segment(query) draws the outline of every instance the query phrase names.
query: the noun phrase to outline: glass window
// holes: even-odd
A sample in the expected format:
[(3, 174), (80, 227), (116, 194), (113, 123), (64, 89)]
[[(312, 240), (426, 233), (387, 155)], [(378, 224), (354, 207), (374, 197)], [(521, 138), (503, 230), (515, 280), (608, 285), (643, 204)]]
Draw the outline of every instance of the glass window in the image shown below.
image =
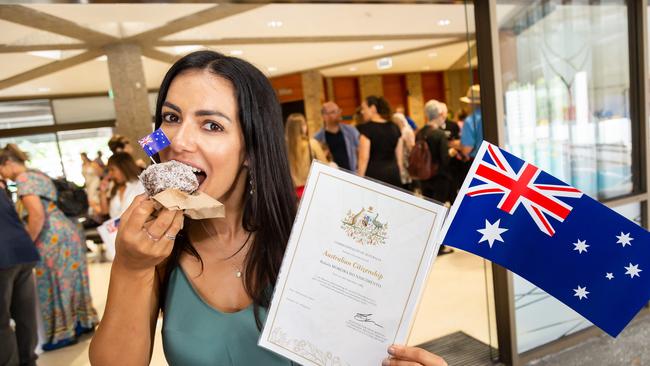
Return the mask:
[(54, 121), (50, 105), (49, 100), (28, 100), (24, 101), (20, 101), (0, 102), (0, 129), (8, 129), (49, 125), (53, 125)]
[(0, 138), (0, 146), (3, 147), (9, 143), (14, 143), (23, 151), (27, 153), (30, 158), (26, 165), (30, 168), (37, 169), (52, 177), (59, 177), (64, 176), (63, 168), (61, 163), (60, 154), (57, 146), (55, 134), (54, 133), (43, 134), (5, 138)]
[[(626, 0), (607, 0), (596, 2), (581, 0), (520, 1), (515, 8), (510, 0), (497, 0), (497, 11), (499, 20), (499, 48), (501, 64), (505, 119), (506, 145), (508, 149), (589, 195), (602, 200), (633, 193), (632, 144), (629, 96), (630, 80), (629, 70), (627, 8)], [(517, 275), (513, 275), (518, 352), (525, 352), (590, 326), (587, 320), (537, 287)], [(639, 220), (641, 211), (639, 202), (617, 209), (627, 217)]]
[(66, 178), (78, 185), (83, 186), (85, 182), (82, 172), (82, 163), (80, 155), (81, 152), (86, 152), (89, 158), (93, 161), (97, 156), (97, 152), (101, 151), (105, 159), (111, 155), (107, 143), (112, 135), (112, 128), (103, 128), (79, 130), (57, 132), (58, 136), (62, 162), (65, 169)]
[(502, 20), (499, 27), (500, 49), (504, 98), (507, 148), (593, 197), (605, 199), (633, 193), (631, 125), (629, 111), (629, 86), (627, 9), (625, 0), (584, 1), (522, 1), (518, 7), (513, 9), (509, 0), (498, 0), (497, 12)]

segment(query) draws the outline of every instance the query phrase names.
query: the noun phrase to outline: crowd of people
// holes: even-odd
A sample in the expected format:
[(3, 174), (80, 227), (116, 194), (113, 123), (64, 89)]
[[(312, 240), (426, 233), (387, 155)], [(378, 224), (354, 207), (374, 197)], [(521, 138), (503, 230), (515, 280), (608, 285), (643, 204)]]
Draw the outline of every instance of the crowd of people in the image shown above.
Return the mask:
[[(401, 108), (394, 112), (382, 96), (365, 97), (352, 124), (343, 121), (341, 108), (332, 100), (322, 104), (323, 127), (311, 137), (304, 114), (291, 114), (284, 122), (272, 88), (265, 76), (246, 61), (209, 51), (199, 51), (180, 59), (166, 75), (157, 100), (155, 123), (169, 138), (172, 144), (155, 157), (160, 161), (179, 160), (201, 170), (206, 176), (201, 189), (224, 204), (228, 214), (225, 219), (192, 220), (167, 209), (157, 211), (137, 177), (147, 164), (133, 157), (133, 148), (126, 137), (115, 135), (107, 142), (112, 153), (105, 164), (100, 153), (94, 160), (81, 152), (82, 167), (88, 203), (88, 221), (99, 223), (111, 218), (121, 218), (105, 314), (91, 344), (90, 357), (93, 364), (148, 363), (158, 313), (163, 311), (165, 352), (169, 364), (216, 363), (228, 357), (228, 364), (289, 364), (285, 359), (259, 348), (256, 344), (277, 275), (311, 162), (315, 159), (400, 188), (415, 191), (443, 203), (452, 202), (482, 138), (479, 89), (473, 85), (464, 101), (474, 110), (464, 121), (450, 120), (445, 103), (433, 100), (425, 104), (426, 125), (419, 129)], [(38, 323), (43, 323), (44, 337), (40, 347), (46, 352), (75, 343), (81, 334), (94, 331), (99, 321), (90, 296), (83, 226), (60, 210), (56, 188), (51, 179), (38, 170), (27, 166), (28, 156), (12, 143), (0, 149), (0, 177), (15, 182), (17, 202), (0, 192), (0, 295), (0, 364), (35, 365)], [(390, 360), (430, 366), (445, 365), (442, 359), (421, 349), (394, 345), (389, 348)], [(426, 179), (416, 179), (409, 168), (415, 151), (426, 146), (436, 173)], [(184, 326), (191, 338), (208, 341), (189, 343), (176, 329)], [(218, 313), (201, 311), (207, 303)], [(237, 333), (226, 336), (224, 328)], [(240, 314), (237, 318), (225, 316), (231, 313)], [(184, 324), (196, 324), (189, 331)]]
[[(424, 105), (425, 125), (420, 128), (404, 112), (403, 107), (398, 107), (394, 113), (386, 100), (379, 96), (367, 96), (359, 108), (360, 119), (354, 123), (344, 123), (341, 110), (335, 102), (329, 101), (323, 104), (321, 111), (324, 126), (310, 138), (307, 132), (305, 116), (301, 114), (291, 114), (285, 123), (286, 139), (291, 174), (299, 198), (301, 196), (311, 162), (315, 159), (394, 186), (411, 191), (448, 205), (453, 202), (469, 168), (471, 161), (483, 140), (480, 107), (480, 87), (474, 84), (461, 99), (472, 112), (470, 116), (460, 111), (465, 119), (451, 119), (446, 104), (436, 100), (430, 100)], [(411, 154), (418, 141), (424, 143), (435, 171), (425, 179), (413, 175), (408, 169), (417, 157)]]
[[(54, 350), (76, 343), (79, 336), (93, 331), (99, 322), (90, 294), (84, 229), (78, 218), (97, 225), (109, 218), (119, 217), (139, 193), (144, 193), (144, 188), (138, 178), (144, 164), (132, 157), (129, 141), (124, 136), (116, 135), (107, 142), (113, 154), (105, 165), (100, 150), (92, 161), (84, 151), (80, 155), (85, 182), (83, 199), (87, 199), (88, 212), (76, 217), (69, 216), (62, 207), (60, 193), (54, 181), (40, 170), (27, 166), (29, 156), (13, 143), (0, 149), (0, 230), (3, 234), (0, 238), (0, 342), (0, 365), (35, 365), (37, 345), (44, 351)], [(6, 180), (14, 182), (17, 201), (13, 202)], [(38, 324), (42, 325), (42, 337), (39, 345)], [(14, 329), (9, 325), (12, 318), (14, 322)]]

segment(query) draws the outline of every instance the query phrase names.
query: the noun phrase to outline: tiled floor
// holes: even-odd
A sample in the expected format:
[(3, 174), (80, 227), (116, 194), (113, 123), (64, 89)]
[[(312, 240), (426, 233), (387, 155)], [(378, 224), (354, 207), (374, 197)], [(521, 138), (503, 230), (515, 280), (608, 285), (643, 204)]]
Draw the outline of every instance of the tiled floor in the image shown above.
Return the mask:
[[(462, 331), (485, 343), (489, 343), (490, 331), (486, 301), (486, 285), (483, 259), (457, 250), (453, 253), (439, 257), (435, 263), (424, 293), (409, 340), (409, 344), (419, 344), (458, 331)], [(91, 337), (81, 338), (78, 344), (62, 349), (41, 354), (38, 361), (39, 366), (77, 366), (88, 365), (88, 349)], [(101, 317), (104, 310), (110, 272), (110, 263), (90, 264), (90, 282), (94, 303)], [(159, 321), (151, 364), (155, 366), (166, 365), (161, 342)], [(494, 322), (494, 316), (490, 314), (493, 345), (496, 340)], [(491, 273), (487, 272), (488, 278), (491, 278)]]

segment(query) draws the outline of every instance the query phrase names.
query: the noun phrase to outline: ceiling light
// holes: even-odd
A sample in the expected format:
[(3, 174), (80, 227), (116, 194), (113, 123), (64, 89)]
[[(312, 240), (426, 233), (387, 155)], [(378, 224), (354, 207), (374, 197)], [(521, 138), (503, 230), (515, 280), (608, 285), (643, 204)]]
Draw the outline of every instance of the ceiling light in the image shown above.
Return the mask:
[(382, 70), (391, 68), (392, 66), (392, 58), (390, 57), (385, 57), (380, 59), (378, 59), (376, 64), (378, 69)]
[(107, 61), (107, 55), (103, 55), (101, 56), (96, 58), (95, 60), (100, 61)]
[(176, 55), (185, 54), (192, 53), (190, 52), (196, 51), (203, 48), (202, 46), (198, 45), (188, 45), (184, 46), (175, 46), (174, 48), (174, 52)]
[(429, 70), (432, 68), (429, 66), (424, 66), (423, 65), (422, 70)]
[(446, 26), (450, 25), (451, 21), (447, 19), (444, 19), (440, 20), (436, 23), (440, 26)]
[(354, 71), (352, 72), (357, 71), (357, 67), (351, 67), (350, 66), (349, 71)]
[(277, 68), (272, 66), (270, 67), (269, 67), (266, 69), (270, 72), (274, 72), (277, 71)]
[(236, 56), (243, 55), (244, 52), (241, 50), (231, 50), (230, 53), (230, 55)]
[(380, 44), (375, 45), (373, 46), (373, 50), (382, 50), (384, 49), (384, 45)]
[(38, 90), (38, 92), (46, 92), (50, 91), (50, 88), (46, 87), (40, 87), (36, 90)]
[(435, 52), (431, 52), (430, 54), (429, 52), (427, 56), (433, 58), (438, 56), (439, 55)]
[(28, 52), (28, 54), (39, 57), (58, 60), (62, 58), (62, 52), (59, 50), (50, 50), (48, 51), (34, 51)]
[(282, 27), (283, 23), (282, 21), (276, 20), (272, 20), (267, 23), (267, 26), (273, 28), (277, 28)]

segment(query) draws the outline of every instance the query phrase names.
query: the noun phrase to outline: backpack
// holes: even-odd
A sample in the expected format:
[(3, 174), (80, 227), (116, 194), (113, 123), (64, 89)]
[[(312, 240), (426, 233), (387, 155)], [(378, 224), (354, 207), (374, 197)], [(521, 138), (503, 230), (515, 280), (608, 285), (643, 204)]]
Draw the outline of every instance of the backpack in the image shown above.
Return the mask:
[(87, 212), (89, 207), (87, 194), (84, 188), (70, 182), (63, 178), (53, 179), (52, 180), (57, 192), (57, 201), (55, 202), (58, 208), (68, 217), (76, 217), (85, 215)]
[(416, 134), (416, 142), (411, 151), (408, 160), (408, 172), (413, 179), (420, 180), (428, 180), (437, 175), (439, 167), (439, 162), (434, 162), (427, 141), (428, 133), (428, 127), (426, 127)]

